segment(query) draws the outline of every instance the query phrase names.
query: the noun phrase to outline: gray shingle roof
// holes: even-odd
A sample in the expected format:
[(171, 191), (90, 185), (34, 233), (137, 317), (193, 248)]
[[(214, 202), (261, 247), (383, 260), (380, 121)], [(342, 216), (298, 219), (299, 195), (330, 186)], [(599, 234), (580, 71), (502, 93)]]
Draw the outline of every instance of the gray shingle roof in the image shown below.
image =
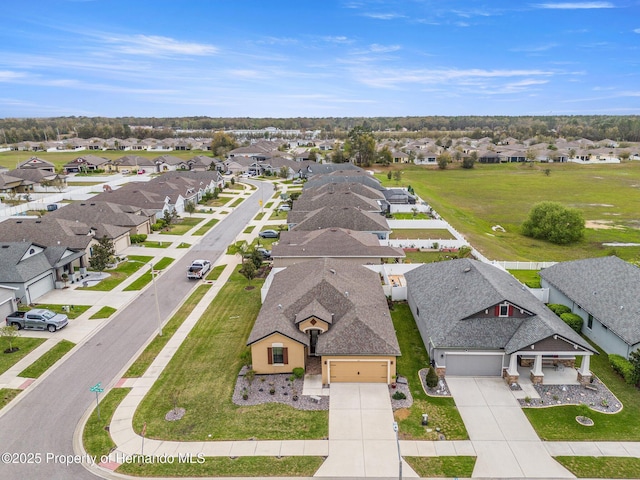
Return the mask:
[[(419, 310), (419, 317), (416, 321), (421, 322), (434, 345), (442, 347), (504, 349), (506, 353), (512, 353), (555, 334), (594, 352), (590, 346), (511, 275), (491, 265), (468, 259), (461, 259), (423, 265), (405, 274), (409, 292)], [(510, 317), (500, 318), (482, 318), (483, 311), (505, 301), (533, 315), (522, 319)]]
[(336, 228), (308, 231), (301, 231), (295, 230), (282, 232), (278, 244), (272, 246), (272, 254), (273, 258), (306, 257), (369, 257), (392, 258), (405, 258), (404, 250), (398, 248), (381, 245), (376, 235), (370, 233)]
[(44, 251), (33, 255), (21, 261), (24, 256), (34, 244), (28, 241), (26, 242), (4, 242), (0, 243), (0, 283), (23, 283), (47, 271), (51, 270), (51, 265), (44, 253)]
[(301, 212), (291, 211), (288, 215), (288, 223), (296, 223), (294, 229), (300, 231), (308, 231), (327, 228), (343, 228), (351, 230), (370, 232), (377, 232), (390, 231), (387, 221), (381, 214), (372, 212), (366, 212), (353, 207), (326, 207), (310, 212)]
[(293, 202), (293, 211), (304, 211), (309, 212), (321, 208), (330, 206), (337, 207), (346, 206), (358, 208), (365, 211), (376, 212), (380, 212), (383, 210), (377, 200), (365, 197), (347, 190), (342, 192), (324, 192), (318, 195), (312, 195), (306, 192)]
[(596, 258), (559, 263), (540, 272), (540, 276), (550, 284), (570, 298), (581, 307), (595, 317), (628, 344), (633, 345), (640, 342), (640, 268), (613, 256)]
[[(311, 312), (331, 324), (329, 331), (319, 336), (316, 352), (321, 355), (339, 354), (350, 355), (400, 355), (399, 347), (378, 274), (366, 268), (349, 262), (331, 259), (320, 259), (293, 265), (276, 274), (248, 340), (249, 345), (276, 332), (280, 333), (305, 345), (309, 342), (308, 335), (297, 329), (297, 315), (305, 315)], [(322, 318), (330, 313), (329, 318)]]

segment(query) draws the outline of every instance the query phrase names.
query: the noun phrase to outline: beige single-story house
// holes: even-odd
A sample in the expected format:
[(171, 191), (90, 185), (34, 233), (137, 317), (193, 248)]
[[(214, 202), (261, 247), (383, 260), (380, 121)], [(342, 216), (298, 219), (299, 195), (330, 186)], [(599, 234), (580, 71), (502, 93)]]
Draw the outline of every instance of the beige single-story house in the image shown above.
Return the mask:
[(257, 374), (290, 373), (296, 368), (318, 368), (322, 373), (322, 382), (326, 385), (336, 382), (363, 382), (392, 383), (396, 373), (396, 359), (401, 353), (378, 274), (366, 268), (347, 261), (331, 259), (318, 259), (292, 265), (274, 275), (262, 307), (247, 342), (252, 354), (252, 367)]

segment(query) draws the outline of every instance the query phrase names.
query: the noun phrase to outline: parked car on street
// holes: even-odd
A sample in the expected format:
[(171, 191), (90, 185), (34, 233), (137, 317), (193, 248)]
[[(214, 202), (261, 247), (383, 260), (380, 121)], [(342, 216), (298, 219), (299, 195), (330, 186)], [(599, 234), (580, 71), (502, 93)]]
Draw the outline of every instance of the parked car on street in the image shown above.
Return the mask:
[(279, 234), (276, 230), (265, 230), (263, 231), (262, 231), (258, 234), (260, 238), (278, 238)]
[(196, 279), (196, 280), (204, 278), (204, 277), (211, 268), (211, 263), (209, 260), (197, 259), (199, 260), (194, 260), (188, 270), (187, 275), (187, 279)]
[(287, 205), (286, 203), (278, 206), (278, 211), (282, 212), (286, 212), (291, 210), (291, 208), (288, 203)]
[(270, 250), (260, 247), (261, 248), (256, 248), (256, 251), (262, 254), (263, 258), (266, 259), (270, 259), (271, 257), (271, 250)]

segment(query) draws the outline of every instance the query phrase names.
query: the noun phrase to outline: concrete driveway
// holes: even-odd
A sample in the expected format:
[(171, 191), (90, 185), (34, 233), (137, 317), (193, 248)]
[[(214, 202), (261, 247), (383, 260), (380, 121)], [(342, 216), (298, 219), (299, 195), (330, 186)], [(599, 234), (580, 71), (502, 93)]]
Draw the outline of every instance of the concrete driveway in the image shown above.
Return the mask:
[[(394, 420), (387, 384), (332, 383), (330, 389), (329, 432), (329, 456), (316, 473), (315, 477), (398, 477), (399, 469), (397, 445), (393, 424)], [(403, 461), (403, 477), (417, 477), (416, 473)]]
[(447, 383), (462, 417), (477, 455), (477, 459), (472, 477), (509, 478), (576, 478), (552, 458), (528, 421), (517, 401), (507, 386), (501, 378), (469, 377), (447, 377)]

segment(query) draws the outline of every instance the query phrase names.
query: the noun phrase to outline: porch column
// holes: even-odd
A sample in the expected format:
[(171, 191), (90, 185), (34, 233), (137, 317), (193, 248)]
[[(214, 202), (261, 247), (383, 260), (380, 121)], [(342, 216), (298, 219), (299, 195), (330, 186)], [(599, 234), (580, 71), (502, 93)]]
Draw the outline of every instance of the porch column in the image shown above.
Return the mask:
[(510, 385), (514, 383), (518, 383), (519, 377), (519, 373), (517, 367), (517, 357), (518, 357), (517, 353), (512, 353), (510, 357), (510, 361), (509, 366), (504, 375), (505, 381)]
[(581, 384), (590, 383), (592, 378), (592, 375), (590, 371), (590, 355), (583, 355), (581, 365), (578, 370), (577, 379)]
[(542, 369), (542, 355), (535, 355), (534, 364), (532, 371), (531, 369), (530, 378), (533, 384), (542, 384), (544, 375)]

